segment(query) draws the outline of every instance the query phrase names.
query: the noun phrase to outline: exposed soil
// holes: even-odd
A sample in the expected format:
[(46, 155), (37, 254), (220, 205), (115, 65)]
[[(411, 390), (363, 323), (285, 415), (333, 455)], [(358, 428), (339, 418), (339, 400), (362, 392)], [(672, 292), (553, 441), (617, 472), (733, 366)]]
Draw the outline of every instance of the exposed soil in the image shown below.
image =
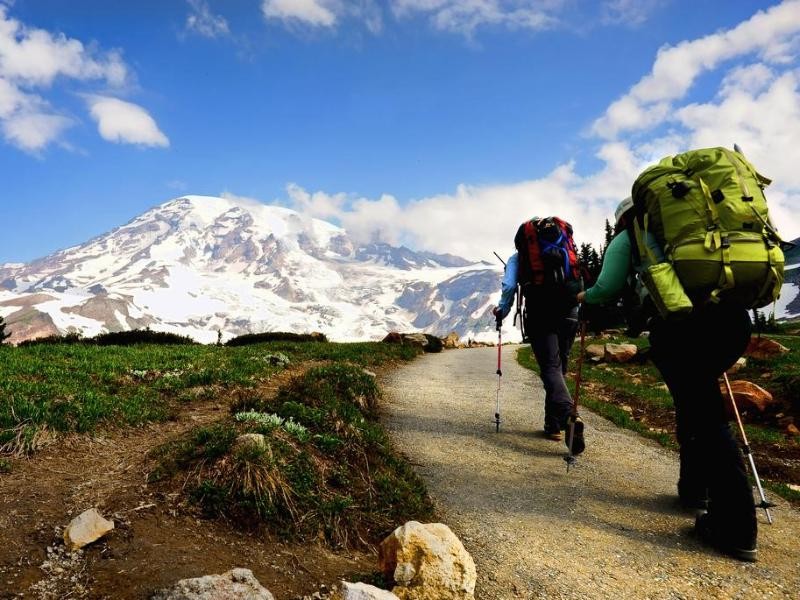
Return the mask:
[[(374, 571), (375, 557), (365, 552), (333, 552), (320, 546), (288, 544), (263, 534), (236, 530), (230, 523), (200, 519), (193, 509), (182, 504), (177, 494), (168, 494), (145, 482), (153, 465), (147, 455), (151, 449), (177, 437), (191, 428), (223, 418), (229, 409), (229, 398), (222, 396), (217, 401), (199, 402), (181, 407), (173, 420), (133, 430), (126, 429), (92, 437), (76, 436), (63, 440), (28, 459), (14, 459), (11, 473), (0, 474), (0, 598), (146, 598), (152, 591), (183, 578), (223, 572), (235, 567), (248, 568), (280, 599), (300, 598), (335, 584), (340, 579)], [(65, 552), (61, 538), (62, 529), (77, 513), (96, 506), (105, 517), (113, 519), (117, 528), (104, 539), (69, 557)], [(263, 392), (274, 392), (284, 379), (298, 373), (291, 369), (272, 379)]]

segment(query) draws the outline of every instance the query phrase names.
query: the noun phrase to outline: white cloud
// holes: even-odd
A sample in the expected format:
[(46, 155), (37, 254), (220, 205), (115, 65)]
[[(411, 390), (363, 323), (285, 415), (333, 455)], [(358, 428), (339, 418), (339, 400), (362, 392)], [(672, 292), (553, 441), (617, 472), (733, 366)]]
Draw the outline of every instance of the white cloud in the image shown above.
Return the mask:
[(230, 34), (229, 26), (227, 21), (223, 16), (212, 13), (209, 5), (206, 0), (186, 0), (190, 6), (191, 11), (186, 20), (186, 29), (205, 37), (213, 38)]
[(155, 147), (169, 147), (169, 140), (158, 127), (155, 121), (145, 109), (135, 104), (111, 97), (103, 96), (88, 96), (87, 100), (92, 118), (97, 122), (100, 135), (107, 141)]
[(6, 140), (24, 150), (31, 152), (38, 152), (54, 140), (58, 138), (62, 131), (72, 124), (69, 118), (54, 114), (29, 112), (24, 112), (2, 121), (2, 129)]
[(334, 27), (337, 22), (337, 12), (342, 8), (338, 2), (330, 0), (262, 0), (262, 12), (267, 19), (276, 19), (288, 23), (300, 23), (316, 27)]
[[(38, 28), (28, 26), (8, 15), (10, 3), (0, 3), (0, 127), (7, 142), (27, 152), (38, 153), (52, 143), (59, 142), (66, 148), (70, 145), (60, 140), (64, 131), (75, 123), (75, 119), (63, 115), (61, 110), (52, 107), (44, 95), (57, 84), (68, 84), (76, 82), (90, 82), (121, 91), (132, 78), (119, 50), (100, 51), (94, 45), (86, 46), (79, 40)], [(144, 127), (151, 135), (153, 129), (162, 137), (152, 136), (157, 145), (165, 145), (166, 139), (146, 112), (139, 108), (152, 123), (152, 127)], [(140, 126), (146, 120), (140, 119)]]
[(603, 116), (594, 122), (592, 132), (610, 140), (627, 131), (645, 130), (663, 122), (670, 111), (671, 103), (684, 97), (700, 74), (718, 68), (722, 62), (738, 57), (757, 53), (765, 60), (775, 63), (784, 63), (791, 58), (791, 50), (796, 44), (796, 39), (800, 31), (800, 0), (791, 0), (765, 11), (760, 11), (748, 20), (731, 29), (660, 49), (651, 71), (636, 84), (622, 97), (611, 105)]
[(632, 26), (637, 26), (642, 24), (649, 19), (653, 12), (666, 4), (667, 0), (608, 0), (602, 5), (603, 21), (607, 24), (620, 24)]
[(50, 86), (58, 76), (82, 80), (102, 80), (113, 86), (119, 86), (125, 83), (128, 76), (128, 70), (118, 51), (112, 51), (101, 54), (87, 49), (79, 40), (67, 37), (63, 34), (54, 34), (42, 29), (27, 27), (17, 20), (9, 17), (4, 6), (0, 5), (0, 74), (8, 79), (25, 85)]
[(460, 33), (470, 36), (481, 26), (502, 26), (512, 29), (522, 29), (539, 30), (553, 27), (558, 21), (556, 14), (564, 3), (557, 0), (532, 1), (508, 0), (391, 0), (390, 4), (395, 15), (400, 18), (413, 17), (419, 15), (427, 16), (438, 30)]

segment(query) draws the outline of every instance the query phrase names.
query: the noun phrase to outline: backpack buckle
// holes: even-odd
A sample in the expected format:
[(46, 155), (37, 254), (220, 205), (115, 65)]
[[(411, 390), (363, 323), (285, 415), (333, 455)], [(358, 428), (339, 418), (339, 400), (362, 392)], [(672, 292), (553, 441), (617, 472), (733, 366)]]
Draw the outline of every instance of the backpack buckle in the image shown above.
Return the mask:
[(731, 244), (730, 240), (728, 236), (725, 236), (721, 238), (721, 247), (724, 248), (730, 248)]
[(706, 230), (707, 231), (709, 232), (714, 231), (718, 229), (718, 225), (714, 224), (709, 224), (711, 225), (707, 225)]

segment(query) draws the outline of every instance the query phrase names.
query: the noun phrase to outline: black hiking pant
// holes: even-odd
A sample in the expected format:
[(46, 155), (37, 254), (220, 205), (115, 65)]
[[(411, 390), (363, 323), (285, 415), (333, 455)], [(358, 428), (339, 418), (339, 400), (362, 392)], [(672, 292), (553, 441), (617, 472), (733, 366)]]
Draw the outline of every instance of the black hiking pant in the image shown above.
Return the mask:
[(684, 320), (667, 322), (655, 318), (651, 324), (651, 357), (664, 379), (674, 400), (678, 441), (680, 445), (680, 475), (678, 490), (682, 499), (690, 501), (708, 494), (710, 516), (715, 530), (722, 532), (736, 546), (747, 547), (755, 541), (757, 527), (752, 489), (748, 480), (742, 454), (730, 429), (725, 409), (725, 400), (719, 386), (719, 378), (745, 352), (751, 333), (751, 323), (746, 309), (722, 305), (709, 305), (694, 312)]
[(573, 405), (573, 401), (566, 384), (565, 377), (567, 371), (569, 355), (578, 329), (577, 307), (564, 314), (547, 315), (539, 314), (527, 320), (526, 331), (530, 338), (532, 349), (540, 370), (540, 374), (545, 390), (545, 406), (544, 427), (545, 431), (552, 432), (565, 429)]

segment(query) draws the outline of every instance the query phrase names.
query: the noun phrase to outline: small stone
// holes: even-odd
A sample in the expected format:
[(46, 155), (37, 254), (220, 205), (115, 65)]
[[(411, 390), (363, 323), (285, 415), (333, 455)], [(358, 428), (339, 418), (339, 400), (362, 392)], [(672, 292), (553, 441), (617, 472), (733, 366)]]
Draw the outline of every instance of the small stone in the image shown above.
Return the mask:
[(638, 351), (637, 345), (631, 344), (619, 344), (607, 343), (605, 346), (605, 353), (604, 357), (607, 362), (627, 363), (635, 357)]
[(747, 366), (747, 359), (744, 357), (740, 357), (727, 371), (728, 374), (735, 374), (743, 368)]
[(586, 356), (590, 359), (596, 358), (602, 360), (605, 356), (605, 347), (600, 344), (590, 344), (586, 346)]
[(768, 338), (762, 337), (753, 337), (750, 341), (744, 355), (763, 360), (782, 354), (788, 353), (789, 349), (777, 342)]
[(234, 443), (234, 449), (253, 448), (261, 449), (266, 448), (266, 439), (263, 434), (253, 433), (247, 433), (238, 436)]
[(393, 593), (364, 583), (350, 583), (342, 581), (338, 593), (337, 600), (399, 600), (397, 596)]
[(238, 568), (219, 575), (209, 575), (197, 578), (180, 580), (172, 586), (158, 591), (152, 596), (150, 600), (274, 600), (273, 596), (267, 589), (263, 587), (250, 570)]
[(793, 424), (789, 424), (786, 428), (786, 433), (792, 436), (800, 436), (800, 430), (797, 426), (792, 423)]
[(63, 538), (66, 546), (72, 551), (77, 550), (101, 538), (114, 529), (114, 522), (107, 520), (94, 508), (85, 511), (71, 521), (64, 531)]

